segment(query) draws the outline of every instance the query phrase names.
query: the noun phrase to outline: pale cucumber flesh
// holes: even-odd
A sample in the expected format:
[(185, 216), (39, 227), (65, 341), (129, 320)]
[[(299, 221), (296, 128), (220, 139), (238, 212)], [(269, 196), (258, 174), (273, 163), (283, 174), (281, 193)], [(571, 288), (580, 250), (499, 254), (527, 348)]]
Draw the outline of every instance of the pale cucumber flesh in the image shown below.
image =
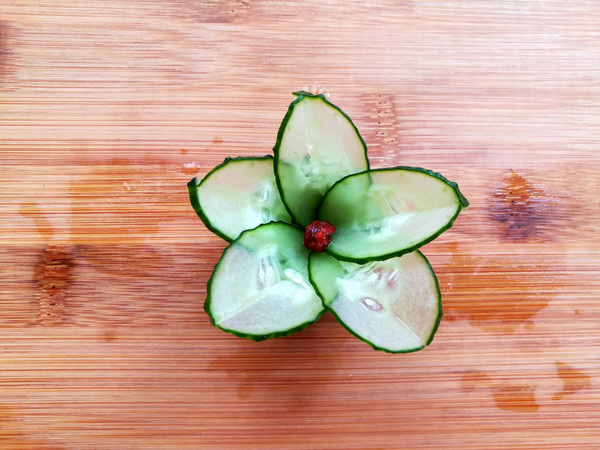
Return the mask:
[[(433, 339), (442, 315), (439, 286), (429, 262), (418, 250), (451, 226), (459, 213), (468, 203), (455, 184), (437, 173), (410, 167), (370, 170), (365, 143), (349, 117), (322, 95), (298, 92), (279, 128), (273, 157), (228, 158), (200, 180), (195, 178), (188, 185), (190, 201), (206, 227), (229, 242), (208, 283), (205, 309), (213, 325), (237, 336), (258, 340), (283, 336), (299, 331), (316, 321), (327, 309), (349, 331), (376, 349), (394, 353), (412, 352), (424, 348)], [(326, 253), (310, 253), (303, 245), (303, 228), (316, 219), (326, 220), (335, 226), (333, 240)]]
[(230, 242), (238, 236), (242, 231), (254, 228), (260, 224), (272, 221), (289, 221), (290, 217), (280, 198), (273, 171), (273, 158), (269, 156), (263, 157), (254, 157), (227, 159), (209, 173), (201, 180), (193, 179), (188, 186), (191, 201), (197, 213), (209, 229)]
[(410, 252), (429, 242), (451, 226), (461, 209), (468, 204), (454, 183), (447, 180), (439, 174), (417, 168), (399, 167), (395, 168), (371, 170), (349, 176), (336, 183), (325, 195), (317, 213), (319, 219), (329, 221), (337, 228), (328, 252), (340, 259), (360, 263), (388, 258)]
[(326, 100), (323, 96), (300, 93), (289, 109), (281, 124), (274, 150), (275, 156), (275, 171), (283, 201), (295, 222), (304, 227), (314, 220), (316, 209), (324, 193), (338, 180), (350, 174), (368, 170), (368, 160), (366, 156), (366, 146), (354, 124), (341, 110)]
[(381, 261), (372, 262), (362, 265), (338, 260), (324, 253), (313, 253), (310, 258), (309, 269), (311, 280), (326, 306), (349, 331), (376, 349), (394, 353), (401, 353), (419, 350), (430, 343), (437, 328), (442, 314), (439, 287), (434, 274), (427, 260), (418, 250), (401, 256)]
[(313, 323), (322, 314), (323, 305), (310, 283), (307, 270), (309, 251), (302, 246), (303, 232), (295, 226), (280, 222), (273, 222), (242, 233), (224, 252), (209, 282), (207, 299), (205, 309), (209, 315), (213, 324), (224, 330), (240, 336), (258, 340), (286, 335), (299, 330)]

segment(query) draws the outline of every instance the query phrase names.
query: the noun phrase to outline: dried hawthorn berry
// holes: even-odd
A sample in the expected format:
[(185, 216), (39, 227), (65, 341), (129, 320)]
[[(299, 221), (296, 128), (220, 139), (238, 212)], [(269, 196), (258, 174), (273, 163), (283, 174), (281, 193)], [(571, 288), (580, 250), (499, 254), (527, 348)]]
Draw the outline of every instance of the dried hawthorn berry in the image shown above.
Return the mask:
[(326, 221), (316, 220), (309, 224), (306, 228), (304, 236), (304, 246), (308, 249), (315, 252), (324, 252), (330, 244), (332, 240), (332, 235), (336, 229), (332, 224)]

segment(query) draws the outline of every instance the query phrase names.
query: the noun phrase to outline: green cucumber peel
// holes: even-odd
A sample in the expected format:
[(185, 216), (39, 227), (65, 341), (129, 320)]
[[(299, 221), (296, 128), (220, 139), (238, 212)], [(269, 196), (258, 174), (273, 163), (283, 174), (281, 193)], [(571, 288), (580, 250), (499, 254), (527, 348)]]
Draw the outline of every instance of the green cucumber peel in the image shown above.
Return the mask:
[[(360, 332), (361, 323), (354, 327), (350, 326), (341, 316), (332, 305), (340, 295), (340, 289), (326, 285), (331, 283), (324, 282), (318, 283), (319, 273), (322, 267), (319, 267), (316, 275), (313, 271), (319, 260), (325, 258), (331, 258), (329, 262), (336, 261), (340, 267), (338, 270), (344, 271), (343, 266), (348, 265), (357, 267), (361, 267), (361, 265), (339, 261), (325, 254), (312, 253), (309, 258), (309, 269), (310, 279), (314, 289), (321, 299), (325, 308), (333, 315), (337, 322), (341, 325), (350, 333), (376, 350), (397, 354), (400, 353), (411, 353), (422, 349), (431, 344), (438, 329), (443, 315), (440, 290), (438, 281), (435, 275), (434, 271), (426, 257), (419, 251), (415, 251), (414, 255), (421, 267), (422, 276), (426, 276), (430, 289), (427, 291), (431, 294), (432, 306), (437, 307), (427, 322), (429, 325), (427, 334), (414, 345), (392, 349), (378, 344)], [(339, 276), (337, 280), (345, 278), (343, 276)], [(404, 255), (405, 259), (411, 255)], [(395, 259), (399, 262), (399, 257)]]
[[(336, 238), (340, 239), (341, 230), (334, 234), (331, 246), (327, 249), (327, 253), (341, 260), (362, 264), (373, 261), (383, 260), (409, 253), (418, 249), (432, 241), (452, 226), (461, 211), (468, 206), (469, 202), (459, 189), (457, 183), (451, 181), (439, 173), (418, 167), (401, 166), (373, 169), (358, 173), (349, 175), (336, 182), (324, 195), (317, 209), (317, 219), (326, 220), (335, 224), (336, 220), (328, 216), (324, 211), (329, 196), (349, 182), (363, 178), (367, 190), (375, 185), (373, 177), (386, 173), (390, 174), (402, 172), (425, 175), (441, 182), (439, 188), (444, 190), (449, 189), (454, 193), (455, 211), (434, 230), (409, 245), (401, 246), (397, 244), (399, 248), (394, 249), (369, 255), (348, 254), (337, 249)], [(347, 212), (340, 206), (342, 202), (334, 202), (340, 213), (349, 215), (353, 213), (353, 208), (348, 208)], [(369, 202), (357, 200), (351, 205), (365, 205), (369, 206)], [(385, 245), (387, 250), (394, 245)], [(393, 241), (399, 241), (395, 237)], [(364, 245), (366, 249), (370, 245)]]
[[(399, 166), (379, 169), (370, 169), (366, 144), (349, 116), (322, 95), (298, 90), (279, 127), (272, 156), (227, 158), (201, 179), (195, 178), (188, 183), (188, 191), (193, 209), (209, 230), (229, 242), (208, 281), (204, 308), (212, 325), (230, 334), (256, 341), (286, 336), (300, 331), (314, 323), (328, 310), (349, 332), (376, 350), (392, 353), (408, 353), (423, 349), (431, 343), (441, 321), (442, 311), (440, 288), (430, 263), (418, 249), (452, 227), (459, 213), (470, 204), (455, 183), (436, 172), (418, 167)], [(324, 253), (311, 252), (302, 245), (304, 228), (310, 223), (309, 248), (320, 251), (327, 246), (313, 245), (315, 239), (333, 239)], [(323, 219), (331, 224), (312, 223)]]
[[(356, 126), (347, 114), (343, 112), (340, 108), (332, 103), (322, 94), (313, 94), (303, 91), (294, 92), (296, 99), (291, 102), (278, 130), (275, 144), (273, 148), (274, 156), (274, 169), (276, 182), (283, 202), (293, 222), (305, 227), (313, 218), (320, 199), (327, 189), (343, 176), (369, 169), (369, 163), (366, 145)], [(343, 135), (350, 134), (349, 139), (354, 138), (354, 151), (350, 156), (354, 159), (351, 163), (346, 160), (347, 165), (337, 176), (329, 174), (329, 182), (323, 181), (325, 188), (315, 187), (313, 182), (301, 196), (295, 195), (296, 187), (298, 183), (294, 182), (289, 187), (282, 179), (282, 173), (287, 170), (289, 174), (297, 172), (298, 164), (287, 165), (283, 153), (290, 157), (284, 144), (285, 137), (294, 115), (299, 105), (312, 100), (323, 102), (323, 106), (329, 108), (350, 127)], [(319, 138), (317, 129), (311, 137), (313, 142), (317, 148), (312, 149), (317, 155), (326, 153), (329, 157), (336, 156), (335, 144), (325, 149), (318, 145)], [(307, 157), (298, 161), (302, 162), (306, 159), (308, 165), (305, 170), (309, 170), (313, 167), (310, 153)], [(304, 140), (309, 140), (310, 128), (304, 136)], [(341, 153), (340, 157), (347, 158), (347, 154)], [(306, 207), (301, 203), (310, 203)], [(358, 152), (358, 146), (360, 146), (360, 156)], [(292, 153), (298, 156), (298, 151)], [(309, 148), (313, 144), (306, 144)], [(317, 195), (319, 199), (313, 200)]]
[[(308, 252), (297, 239), (285, 239), (287, 233), (299, 238), (303, 231), (295, 225), (279, 221), (260, 225), (253, 229), (242, 232), (224, 251), (207, 284), (207, 297), (204, 304), (204, 310), (208, 315), (212, 325), (231, 334), (256, 341), (260, 341), (270, 338), (283, 337), (300, 331), (317, 321), (325, 312), (320, 300), (312, 288), (308, 275)], [(273, 328), (264, 332), (249, 329), (255, 327), (264, 328), (251, 321), (242, 326), (237, 322), (237, 328), (225, 325), (238, 317), (243, 317), (247, 309), (259, 307), (268, 293), (274, 291), (280, 292), (282, 298), (279, 314), (289, 324), (280, 326), (267, 317), (268, 327)], [(279, 246), (284, 247), (281, 252), (269, 251), (268, 246)], [(273, 255), (278, 255), (278, 261), (273, 261)], [(306, 308), (297, 309), (301, 302)], [(293, 294), (290, 298), (284, 298), (287, 293)], [(269, 266), (269, 262), (274, 262), (276, 267)], [(236, 279), (236, 273), (240, 274), (240, 280)], [(278, 239), (263, 239), (270, 236)], [(306, 272), (302, 274), (302, 266)], [(272, 293), (270, 297), (278, 296)]]
[[(253, 228), (262, 223), (277, 220), (290, 220), (281, 199), (274, 180), (262, 180), (256, 176), (273, 172), (272, 167), (273, 157), (269, 155), (259, 157), (226, 157), (224, 161), (207, 173), (202, 179), (194, 178), (187, 185), (191, 204), (199, 217), (208, 229), (226, 241), (231, 242), (243, 231), (248, 228)], [(219, 179), (226, 175), (236, 176), (238, 185), (236, 189), (226, 189), (219, 186)], [(231, 220), (223, 220), (226, 216), (227, 206), (239, 208), (244, 207), (244, 217), (236, 217)]]

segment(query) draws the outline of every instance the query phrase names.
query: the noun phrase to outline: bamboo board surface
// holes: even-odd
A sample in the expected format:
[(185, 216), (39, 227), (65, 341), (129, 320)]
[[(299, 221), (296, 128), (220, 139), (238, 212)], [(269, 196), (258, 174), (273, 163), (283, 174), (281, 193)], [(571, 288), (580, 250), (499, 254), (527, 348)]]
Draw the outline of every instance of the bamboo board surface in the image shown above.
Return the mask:
[[(112, 449), (127, 448), (600, 448), (600, 247), (598, 243), (600, 203), (600, 2), (595, 0), (543, 1), (494, 0), (341, 2), (145, 0), (6, 0), (0, 8), (0, 448)], [(371, 350), (327, 316), (305, 331), (287, 338), (255, 343), (227, 335), (210, 326), (202, 310), (206, 281), (226, 244), (203, 227), (187, 201), (186, 181), (205, 174), (227, 156), (269, 154), (292, 91), (316, 85), (353, 118), (368, 146), (372, 166), (415, 165), (439, 171), (458, 182), (471, 203), (452, 229), (423, 249), (439, 275), (445, 315), (431, 347), (410, 355), (389, 355)]]

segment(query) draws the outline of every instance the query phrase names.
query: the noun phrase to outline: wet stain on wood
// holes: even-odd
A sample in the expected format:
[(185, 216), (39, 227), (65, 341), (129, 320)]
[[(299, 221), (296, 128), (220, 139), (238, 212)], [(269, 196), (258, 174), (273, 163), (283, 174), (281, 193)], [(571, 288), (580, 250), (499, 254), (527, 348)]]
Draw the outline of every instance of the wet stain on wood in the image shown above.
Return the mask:
[[(520, 326), (531, 330), (535, 325), (533, 319), (539, 312), (546, 308), (554, 296), (554, 292), (543, 288), (556, 278), (556, 271), (553, 272), (550, 264), (544, 261), (532, 261), (524, 262), (518, 257), (502, 255), (474, 256), (462, 251), (457, 243), (452, 243), (447, 247), (451, 255), (451, 264), (439, 266), (436, 271), (440, 280), (448, 280), (449, 290), (444, 293), (444, 320), (455, 320), (465, 318), (473, 325), (492, 332), (514, 333)], [(461, 297), (453, 297), (452, 286), (461, 286)]]
[(80, 242), (80, 237), (84, 236), (105, 241), (116, 240), (125, 235), (148, 238), (158, 232), (161, 224), (177, 219), (169, 205), (180, 201), (181, 188), (172, 174), (171, 165), (164, 161), (148, 159), (138, 160), (123, 158), (114, 158), (100, 161), (91, 167), (90, 172), (72, 181), (69, 186), (69, 195), (77, 201), (71, 202), (69, 220), (71, 242)]
[[(240, 342), (233, 348), (237, 349), (212, 360), (208, 366), (210, 374), (217, 379), (237, 387), (235, 394), (236, 400), (243, 401), (259, 398), (263, 401), (269, 401), (276, 398), (285, 403), (285, 407), (295, 411), (301, 408), (308, 408), (319, 398), (320, 384), (327, 384), (327, 380), (323, 376), (316, 380), (311, 380), (315, 367), (323, 367), (331, 369), (324, 372), (330, 374), (331, 378), (335, 378), (339, 362), (340, 352), (330, 349), (322, 353), (316, 352), (303, 352), (298, 345), (299, 340), (321, 335), (327, 326), (321, 327), (318, 323), (298, 334), (281, 339), (269, 340), (259, 343), (261, 347), (258, 357), (254, 359), (249, 370), (240, 371), (237, 363), (247, 355), (248, 349), (252, 343)], [(313, 385), (311, 391), (298, 391), (294, 381), (300, 379)], [(269, 368), (264, 362), (269, 361)]]
[(479, 389), (489, 389), (495, 403), (499, 409), (517, 412), (534, 412), (538, 410), (539, 406), (536, 401), (535, 396), (535, 387), (533, 386), (521, 383), (514, 383), (494, 382), (487, 374), (477, 371), (471, 371), (464, 373), (461, 379), (461, 389), (465, 392), (472, 392)]
[(500, 239), (517, 242), (553, 240), (552, 229), (556, 224), (558, 212), (557, 201), (548, 195), (543, 188), (536, 186), (523, 176), (511, 171), (504, 179), (501, 185), (496, 189), (492, 195), (488, 209), (489, 218), (498, 225)]
[(105, 331), (103, 336), (103, 340), (108, 343), (113, 342), (117, 337), (116, 331), (108, 330), (106, 331)]
[(562, 362), (556, 362), (556, 370), (563, 383), (563, 389), (552, 397), (552, 400), (560, 400), (566, 396), (571, 395), (581, 390), (591, 386), (591, 377), (588, 375), (576, 369), (569, 365)]
[(535, 400), (535, 392), (534, 387), (528, 385), (518, 384), (507, 384), (505, 385), (498, 385), (491, 388), (492, 395), (497, 407), (501, 409), (517, 412), (534, 412), (538, 410), (539, 406)]
[[(76, 259), (77, 282), (70, 285), (68, 292), (68, 314), (65, 318), (69, 325), (102, 326), (97, 338), (109, 342), (113, 335), (108, 331), (105, 335), (103, 330), (116, 330), (120, 326), (132, 326), (163, 327), (180, 321), (197, 324), (209, 321), (202, 309), (202, 300), (206, 295), (206, 284), (216, 260), (223, 249), (223, 244), (214, 247), (195, 245), (153, 246), (145, 244), (120, 245), (102, 244), (79, 244), (76, 248)], [(205, 257), (207, 252), (215, 255), (216, 259), (210, 260)]]
[(32, 219), (37, 230), (39, 234), (45, 238), (50, 239), (54, 236), (54, 230), (49, 220), (44, 212), (40, 209), (36, 203), (23, 203), (19, 209), (19, 213), (23, 216)]
[(46, 246), (43, 251), (34, 269), (34, 274), (35, 280), (40, 289), (39, 300), (39, 309), (37, 323), (46, 326), (53, 326), (62, 324), (64, 320), (68, 287), (72, 283), (75, 261), (72, 248), (63, 246)]
[(490, 379), (488, 375), (483, 372), (477, 371), (467, 371), (461, 378), (461, 389), (466, 392), (471, 392), (481, 388), (485, 388), (489, 387)]
[(158, 277), (166, 272), (174, 272), (178, 269), (174, 266), (174, 261), (157, 251), (155, 247), (143, 244), (139, 245), (132, 245), (125, 248), (118, 246), (111, 246), (105, 245), (101, 246), (83, 244), (78, 246), (79, 255), (82, 263), (98, 271), (109, 274), (115, 277), (120, 277), (131, 278), (137, 280), (144, 278)]

